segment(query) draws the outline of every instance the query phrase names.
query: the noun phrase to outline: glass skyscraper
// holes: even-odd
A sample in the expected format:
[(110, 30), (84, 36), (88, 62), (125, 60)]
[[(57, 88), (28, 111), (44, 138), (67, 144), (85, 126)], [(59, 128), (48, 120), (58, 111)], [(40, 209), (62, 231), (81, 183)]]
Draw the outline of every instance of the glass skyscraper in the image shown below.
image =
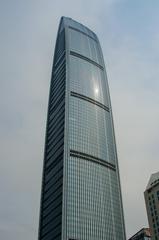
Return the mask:
[(39, 230), (39, 240), (125, 240), (125, 231), (122, 204), (120, 186), (118, 165), (111, 107), (107, 79), (102, 52), (98, 38), (91, 30), (79, 23), (69, 18), (62, 17), (59, 27), (55, 50), (49, 98), (44, 161), (42, 187)]

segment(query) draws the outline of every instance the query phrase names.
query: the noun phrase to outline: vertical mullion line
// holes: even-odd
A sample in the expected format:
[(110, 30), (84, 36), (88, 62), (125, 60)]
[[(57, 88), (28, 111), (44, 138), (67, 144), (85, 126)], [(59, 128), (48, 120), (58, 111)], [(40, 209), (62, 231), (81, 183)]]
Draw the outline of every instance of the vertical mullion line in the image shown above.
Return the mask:
[[(97, 173), (100, 175), (99, 182), (99, 199), (98, 206), (99, 214), (100, 222), (101, 220), (100, 226), (102, 226), (103, 218), (102, 220), (101, 204), (102, 197), (101, 194), (102, 196), (101, 187), (101, 178), (102, 174), (101, 176), (102, 173), (101, 168), (102, 170), (102, 166), (98, 166), (100, 165), (96, 166)], [(95, 112), (97, 127), (96, 125), (97, 129), (97, 154), (100, 159), (100, 157), (99, 152), (100, 154), (99, 147), (99, 138), (98, 136), (99, 132), (99, 128), (97, 120), (97, 109), (99, 108), (95, 107)], [(96, 54), (96, 49), (93, 41), (92, 43), (92, 48), (94, 48), (94, 50), (92, 53), (92, 56), (91, 56), (93, 60), (97, 62), (99, 65), (98, 59), (97, 52)], [(103, 240), (102, 236), (101, 235), (101, 230), (100, 232), (100, 238)], [(93, 52), (95, 52), (96, 55), (93, 58)]]
[[(67, 73), (66, 68), (66, 36), (64, 22), (63, 24), (64, 30), (63, 28), (64, 33), (64, 37), (65, 51), (65, 61), (64, 59), (65, 65), (65, 80), (64, 78), (65, 84), (65, 96), (64, 109), (65, 113), (64, 122), (64, 141), (63, 145), (64, 143), (63, 158), (63, 178), (62, 195), (62, 223), (61, 236), (61, 240), (65, 238), (64, 236), (65, 222), (65, 208), (66, 210), (65, 205), (65, 180), (64, 182), (65, 178), (65, 141), (66, 135), (65, 133), (66, 129), (65, 124), (66, 126), (66, 108), (65, 104), (66, 100), (66, 75)], [(64, 19), (61, 19), (61, 23), (63, 20)]]
[[(104, 221), (105, 223), (104, 218), (105, 220), (104, 215), (104, 198), (103, 179), (102, 175), (103, 177), (103, 166), (101, 166), (99, 167), (100, 171), (100, 184), (102, 196), (101, 203), (102, 211), (101, 209), (102, 219), (102, 240), (104, 240), (104, 228), (105, 230), (104, 225)], [(104, 64), (99, 61), (100, 57), (99, 55), (98, 57), (98, 55), (100, 51), (97, 52), (97, 47), (99, 50), (99, 44), (97, 41), (96, 46), (94, 43), (94, 48), (96, 56), (97, 62), (102, 65)], [(101, 81), (99, 86), (100, 90), (100, 91), (102, 94), (103, 97), (103, 89), (101, 88), (102, 82), (104, 79), (101, 78)], [(104, 123), (105, 121), (105, 117), (104, 117), (106, 114), (105, 110), (104, 113), (102, 110), (102, 116), (104, 119)], [(99, 142), (99, 138), (98, 140), (98, 148), (100, 144)], [(98, 127), (98, 133), (99, 131), (99, 125)], [(104, 98), (103, 101), (104, 105), (105, 104), (104, 102)], [(99, 69), (96, 71), (100, 71)], [(98, 80), (99, 82), (99, 79)], [(106, 138), (106, 135), (105, 136)]]
[[(90, 169), (92, 164), (88, 162), (86, 163), (87, 167), (88, 175), (87, 173), (89, 179), (90, 175)], [(89, 58), (93, 57), (91, 55), (91, 47), (89, 39), (90, 38), (86, 36), (86, 38), (88, 42), (90, 56), (89, 57)], [(87, 113), (87, 123), (88, 121), (88, 111)], [(89, 107), (89, 105), (87, 102), (86, 106)], [(88, 139), (88, 143), (89, 143), (90, 143), (89, 137)], [(89, 144), (88, 145), (88, 149), (89, 148)], [(87, 222), (88, 226), (89, 228), (89, 225)], [(91, 152), (89, 151), (88, 151), (89, 153)], [(88, 179), (87, 181), (89, 182)], [(89, 240), (89, 235), (88, 238)], [(88, 202), (88, 199), (87, 200)], [(90, 232), (90, 229), (89, 230)]]
[(67, 196), (66, 196), (68, 184), (67, 179), (68, 173), (67, 168), (68, 150), (68, 111), (68, 80), (68, 51), (67, 46), (68, 42), (67, 35), (67, 31), (66, 26), (64, 21), (64, 29), (65, 35), (64, 33), (65, 41), (65, 104), (65, 110), (64, 108), (65, 114), (64, 133), (64, 144), (63, 163), (63, 186), (62, 205), (62, 213), (63, 211), (62, 218), (62, 240), (67, 239), (67, 212), (66, 214), (67, 208)]

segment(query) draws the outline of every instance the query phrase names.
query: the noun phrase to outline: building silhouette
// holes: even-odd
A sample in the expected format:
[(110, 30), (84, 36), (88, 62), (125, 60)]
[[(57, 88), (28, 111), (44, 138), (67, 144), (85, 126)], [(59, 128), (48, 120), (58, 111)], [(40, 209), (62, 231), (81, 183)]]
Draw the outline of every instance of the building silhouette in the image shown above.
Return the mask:
[(148, 219), (149, 224), (152, 237), (152, 240), (159, 240), (159, 172), (152, 174), (149, 181), (145, 191), (144, 194), (146, 206)]
[(150, 229), (148, 228), (143, 228), (134, 235), (130, 238), (128, 239), (131, 240), (151, 240)]
[(62, 17), (59, 27), (55, 49), (48, 108), (43, 173), (40, 214), (39, 233), (39, 240), (125, 240), (125, 232), (118, 165), (110, 99), (109, 94), (107, 79), (102, 53), (99, 41), (96, 35), (86, 27), (79, 23), (69, 18)]

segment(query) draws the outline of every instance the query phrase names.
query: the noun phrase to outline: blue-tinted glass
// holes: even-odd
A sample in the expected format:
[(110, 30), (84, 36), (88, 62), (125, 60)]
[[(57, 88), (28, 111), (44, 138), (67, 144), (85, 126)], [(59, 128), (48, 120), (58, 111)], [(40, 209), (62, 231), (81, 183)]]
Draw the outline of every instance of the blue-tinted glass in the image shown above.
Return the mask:
[(104, 71), (102, 70), (98, 67), (82, 59), (72, 56), (70, 56), (70, 67), (69, 65), (70, 73), (70, 90), (87, 96), (97, 101), (98, 101), (107, 106), (109, 106), (108, 99), (108, 94), (105, 94), (108, 92), (108, 88), (106, 86)]
[(111, 200), (110, 178), (109, 175), (111, 170), (95, 164), (78, 158), (74, 158), (70, 157), (69, 161), (68, 178), (68, 186), (69, 190), (68, 195), (68, 214), (67, 218), (68, 224), (68, 235), (74, 239), (89, 240), (106, 239), (105, 236), (107, 236), (107, 239), (112, 239), (111, 237), (114, 231), (113, 220)]
[(102, 65), (102, 57), (101, 55), (99, 46), (96, 41), (95, 41), (91, 38), (81, 33), (71, 29), (69, 29), (69, 47), (71, 51), (74, 51), (84, 56), (89, 58), (94, 61)]
[(70, 129), (69, 134), (69, 140), (71, 149), (86, 153), (110, 162), (114, 163), (115, 161), (114, 148), (112, 136), (112, 131), (110, 123), (110, 113), (108, 113), (103, 109), (91, 103), (74, 97), (70, 97), (69, 128)]

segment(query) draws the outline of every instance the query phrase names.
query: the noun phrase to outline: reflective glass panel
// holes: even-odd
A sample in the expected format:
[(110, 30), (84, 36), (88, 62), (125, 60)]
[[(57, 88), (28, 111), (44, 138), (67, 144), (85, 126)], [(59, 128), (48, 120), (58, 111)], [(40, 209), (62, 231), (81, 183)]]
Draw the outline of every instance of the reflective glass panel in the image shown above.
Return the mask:
[(99, 46), (96, 41), (89, 37), (85, 35), (80, 32), (74, 31), (76, 30), (69, 29), (69, 46), (70, 50), (78, 53), (102, 65), (103, 63)]
[(106, 82), (104, 74), (104, 71), (102, 70), (98, 67), (84, 60), (74, 56), (70, 56), (70, 73), (69, 71), (70, 77), (70, 90), (84, 95), (93, 99), (107, 106), (109, 106), (108, 101), (108, 93), (107, 95), (108, 90), (106, 86)]
[(110, 127), (110, 114), (103, 109), (91, 103), (81, 99), (74, 97), (70, 96), (69, 119), (69, 135), (70, 149), (92, 155), (99, 158), (107, 161), (113, 163), (115, 162), (115, 150), (113, 146), (112, 131)]

